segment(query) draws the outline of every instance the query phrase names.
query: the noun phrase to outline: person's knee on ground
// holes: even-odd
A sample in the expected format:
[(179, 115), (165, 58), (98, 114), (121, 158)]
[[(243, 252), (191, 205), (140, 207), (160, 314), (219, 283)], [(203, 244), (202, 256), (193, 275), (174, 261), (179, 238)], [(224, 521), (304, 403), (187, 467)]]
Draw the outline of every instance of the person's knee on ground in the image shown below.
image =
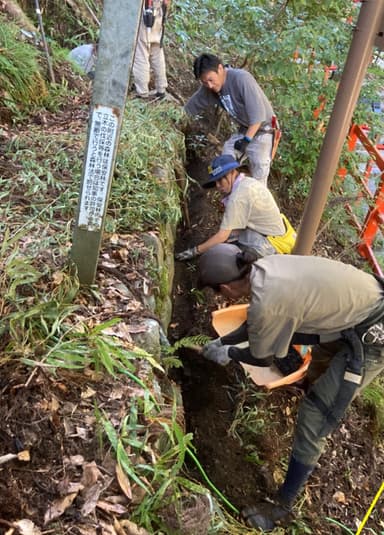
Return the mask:
[(276, 250), (270, 243), (267, 238), (253, 231), (247, 229), (242, 232), (237, 244), (242, 251), (246, 252), (253, 257), (255, 261), (268, 255), (277, 254)]

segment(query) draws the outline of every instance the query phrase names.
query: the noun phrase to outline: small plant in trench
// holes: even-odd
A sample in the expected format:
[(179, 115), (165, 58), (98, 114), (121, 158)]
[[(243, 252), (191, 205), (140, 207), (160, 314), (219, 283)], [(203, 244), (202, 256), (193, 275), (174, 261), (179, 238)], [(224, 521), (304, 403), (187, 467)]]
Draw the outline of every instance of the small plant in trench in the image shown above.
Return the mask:
[[(349, 528), (340, 522), (334, 519), (330, 518), (326, 518), (326, 519), (329, 523), (337, 526), (341, 528), (342, 528), (343, 533), (345, 533), (351, 535), (355, 535), (355, 531), (353, 531)], [(373, 531), (372, 533), (374, 533)]]
[(182, 338), (176, 342), (173, 346), (170, 346), (167, 350), (167, 354), (175, 354), (179, 349), (183, 348), (187, 348), (194, 349), (198, 351), (206, 344), (212, 340), (212, 338), (206, 335), (196, 335)]
[[(284, 534), (289, 535), (298, 535), (313, 534), (313, 531), (307, 524), (303, 519), (297, 519), (293, 521), (291, 525), (286, 528), (285, 527)], [(276, 532), (276, 535), (278, 535), (279, 532)], [(283, 531), (282, 534), (283, 535)]]
[(210, 341), (211, 341), (211, 337), (204, 335), (198, 335), (194, 336), (186, 337), (179, 339), (175, 344), (163, 347), (163, 354), (162, 361), (166, 367), (182, 367), (182, 362), (177, 356), (177, 351), (183, 348), (188, 348), (200, 352), (202, 347)]
[(200, 305), (204, 304), (206, 301), (206, 296), (203, 290), (202, 290), (195, 288), (191, 288), (190, 292), (191, 294), (194, 298), (197, 304)]
[(256, 464), (263, 464), (255, 445), (255, 439), (261, 436), (266, 428), (265, 416), (257, 405), (258, 401), (265, 397), (264, 393), (254, 390), (251, 385), (244, 383), (242, 390), (238, 395), (238, 402), (236, 406), (236, 411), (229, 432), (232, 436), (236, 437), (248, 452), (247, 456), (247, 460)]

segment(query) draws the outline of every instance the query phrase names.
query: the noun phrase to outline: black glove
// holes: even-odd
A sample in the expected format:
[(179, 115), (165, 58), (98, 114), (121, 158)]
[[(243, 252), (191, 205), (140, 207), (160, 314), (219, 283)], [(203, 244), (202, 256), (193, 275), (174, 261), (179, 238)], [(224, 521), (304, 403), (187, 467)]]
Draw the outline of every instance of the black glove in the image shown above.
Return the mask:
[(299, 369), (303, 362), (302, 356), (300, 354), (295, 348), (291, 346), (288, 353), (286, 357), (282, 358), (274, 358), (274, 363), (280, 372), (285, 376), (289, 375)]
[(245, 136), (241, 139), (238, 139), (234, 144), (235, 151), (236, 150), (240, 152), (243, 153), (245, 152), (247, 147), (251, 140), (252, 139), (247, 136)]
[(196, 245), (195, 247), (187, 249), (179, 253), (175, 254), (175, 259), (179, 261), (185, 261), (190, 260), (194, 258), (199, 255), (199, 254), (198, 250)]

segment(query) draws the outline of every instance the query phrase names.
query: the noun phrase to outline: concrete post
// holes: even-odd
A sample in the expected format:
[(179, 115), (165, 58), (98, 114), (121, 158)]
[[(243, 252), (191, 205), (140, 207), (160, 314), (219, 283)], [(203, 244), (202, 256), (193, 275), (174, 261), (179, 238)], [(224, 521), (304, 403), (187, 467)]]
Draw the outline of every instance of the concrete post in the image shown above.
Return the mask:
[(103, 16), (101, 22), (100, 36), (90, 112), (86, 149), (77, 215), (73, 238), (71, 257), (77, 267), (80, 283), (88, 285), (94, 282), (113, 173), (133, 58), (142, 8), (142, 0), (104, 0)]
[(373, 49), (384, 15), (384, 0), (365, 0), (362, 4), (353, 38), (336, 97), (332, 113), (320, 153), (309, 196), (306, 203), (293, 254), (305, 255), (310, 254), (325, 205), (327, 201), (327, 197), (334, 178), (342, 149), (351, 121), (352, 117), (368, 65), (372, 55)]

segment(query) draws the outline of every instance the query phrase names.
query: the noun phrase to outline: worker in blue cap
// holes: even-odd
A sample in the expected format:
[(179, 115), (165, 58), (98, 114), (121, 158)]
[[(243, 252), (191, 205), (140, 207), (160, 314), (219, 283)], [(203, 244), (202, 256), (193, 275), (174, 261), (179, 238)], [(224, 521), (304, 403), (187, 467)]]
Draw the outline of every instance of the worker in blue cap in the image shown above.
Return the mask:
[(225, 207), (224, 215), (219, 230), (207, 240), (202, 243), (177, 254), (176, 259), (180, 261), (189, 260), (205, 252), (215, 245), (226, 242), (236, 243), (240, 248), (254, 255), (256, 259), (267, 255), (279, 253), (290, 253), (295, 243), (296, 234), (288, 220), (280, 211), (270, 190), (260, 182), (239, 172), (240, 163), (231, 155), (225, 154), (215, 158), (209, 168), (209, 179), (202, 187), (207, 188), (215, 187), (223, 196), (222, 201)]

